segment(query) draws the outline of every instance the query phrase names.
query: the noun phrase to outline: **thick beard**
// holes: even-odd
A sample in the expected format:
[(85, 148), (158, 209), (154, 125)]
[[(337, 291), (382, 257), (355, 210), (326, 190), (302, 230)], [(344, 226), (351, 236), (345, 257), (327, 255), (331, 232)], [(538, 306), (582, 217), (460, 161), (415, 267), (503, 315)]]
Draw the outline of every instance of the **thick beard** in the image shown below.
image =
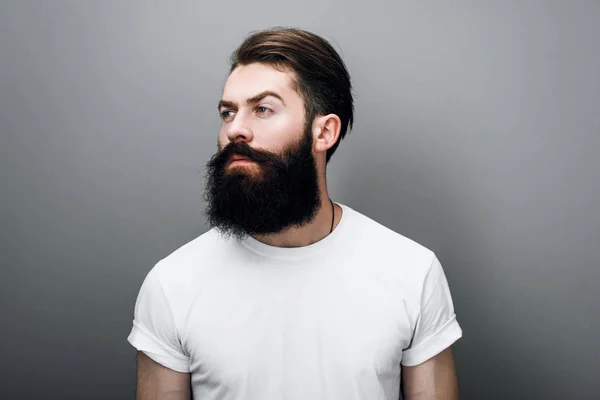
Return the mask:
[[(278, 233), (290, 227), (300, 227), (314, 220), (320, 204), (320, 191), (318, 185), (316, 163), (312, 151), (312, 135), (310, 129), (306, 129), (300, 142), (292, 145), (282, 155), (252, 148), (244, 141), (232, 142), (211, 158), (207, 164), (205, 195), (207, 206), (205, 213), (210, 226), (217, 229), (226, 237), (234, 237), (240, 241), (248, 235), (261, 235)], [(228, 167), (228, 162), (233, 155), (245, 156), (257, 164), (243, 167)]]

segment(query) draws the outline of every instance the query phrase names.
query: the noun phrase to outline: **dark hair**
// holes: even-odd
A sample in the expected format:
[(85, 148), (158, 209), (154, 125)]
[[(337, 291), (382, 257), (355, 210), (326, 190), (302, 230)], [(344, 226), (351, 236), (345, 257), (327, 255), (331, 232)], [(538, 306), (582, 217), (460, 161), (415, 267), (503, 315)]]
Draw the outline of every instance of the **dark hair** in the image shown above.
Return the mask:
[(353, 124), (353, 115), (354, 109), (350, 78), (349, 74), (342, 59), (329, 42), (319, 36), (304, 30), (277, 27), (251, 33), (234, 52), (231, 57), (231, 66), (230, 73), (240, 65), (247, 65), (253, 63), (262, 63), (270, 65), (279, 70), (290, 70), (295, 73), (294, 88), (304, 101), (307, 127), (319, 115), (335, 114), (341, 119), (340, 139), (327, 151), (326, 158), (327, 163), (339, 144)]

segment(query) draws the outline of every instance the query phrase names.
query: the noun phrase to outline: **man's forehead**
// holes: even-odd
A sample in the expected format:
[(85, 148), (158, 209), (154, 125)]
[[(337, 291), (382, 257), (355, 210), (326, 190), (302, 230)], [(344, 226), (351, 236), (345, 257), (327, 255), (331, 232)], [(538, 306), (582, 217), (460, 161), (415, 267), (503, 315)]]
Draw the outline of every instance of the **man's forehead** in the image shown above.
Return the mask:
[(230, 101), (241, 102), (260, 93), (267, 91), (274, 92), (285, 98), (295, 93), (294, 88), (294, 80), (291, 72), (285, 71), (280, 71), (270, 66), (256, 63), (237, 67), (229, 76), (224, 86), (222, 98)]

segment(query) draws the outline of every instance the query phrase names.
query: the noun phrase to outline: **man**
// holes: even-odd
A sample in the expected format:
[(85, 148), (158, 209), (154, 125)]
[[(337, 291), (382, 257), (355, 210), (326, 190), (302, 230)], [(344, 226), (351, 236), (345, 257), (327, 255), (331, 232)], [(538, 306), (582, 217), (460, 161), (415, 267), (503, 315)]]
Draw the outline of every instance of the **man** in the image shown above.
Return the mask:
[(134, 325), (128, 340), (138, 351), (137, 399), (160, 399), (239, 400), (398, 399), (401, 385), (405, 399), (458, 399), (458, 390), (451, 346), (461, 335), (444, 272), (434, 253), (348, 207), (331, 201), (327, 192), (325, 166), (354, 121), (350, 79), (343, 61), (327, 41), (309, 32), (293, 29), (271, 29), (250, 35), (233, 54), (231, 69), (218, 107), (222, 122), (218, 138), (219, 150), (207, 164), (206, 213), (212, 229), (159, 261), (146, 277), (136, 301)]

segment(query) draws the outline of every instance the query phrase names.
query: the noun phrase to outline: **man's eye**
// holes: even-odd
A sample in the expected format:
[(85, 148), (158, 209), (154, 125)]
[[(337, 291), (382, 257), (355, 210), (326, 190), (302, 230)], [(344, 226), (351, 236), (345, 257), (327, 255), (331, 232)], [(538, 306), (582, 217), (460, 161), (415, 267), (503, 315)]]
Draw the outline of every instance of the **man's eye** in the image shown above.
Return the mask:
[(272, 110), (268, 108), (263, 106), (260, 106), (255, 109), (261, 114), (267, 114), (271, 112)]
[(233, 112), (229, 110), (225, 110), (220, 113), (222, 119), (226, 119), (231, 117)]

